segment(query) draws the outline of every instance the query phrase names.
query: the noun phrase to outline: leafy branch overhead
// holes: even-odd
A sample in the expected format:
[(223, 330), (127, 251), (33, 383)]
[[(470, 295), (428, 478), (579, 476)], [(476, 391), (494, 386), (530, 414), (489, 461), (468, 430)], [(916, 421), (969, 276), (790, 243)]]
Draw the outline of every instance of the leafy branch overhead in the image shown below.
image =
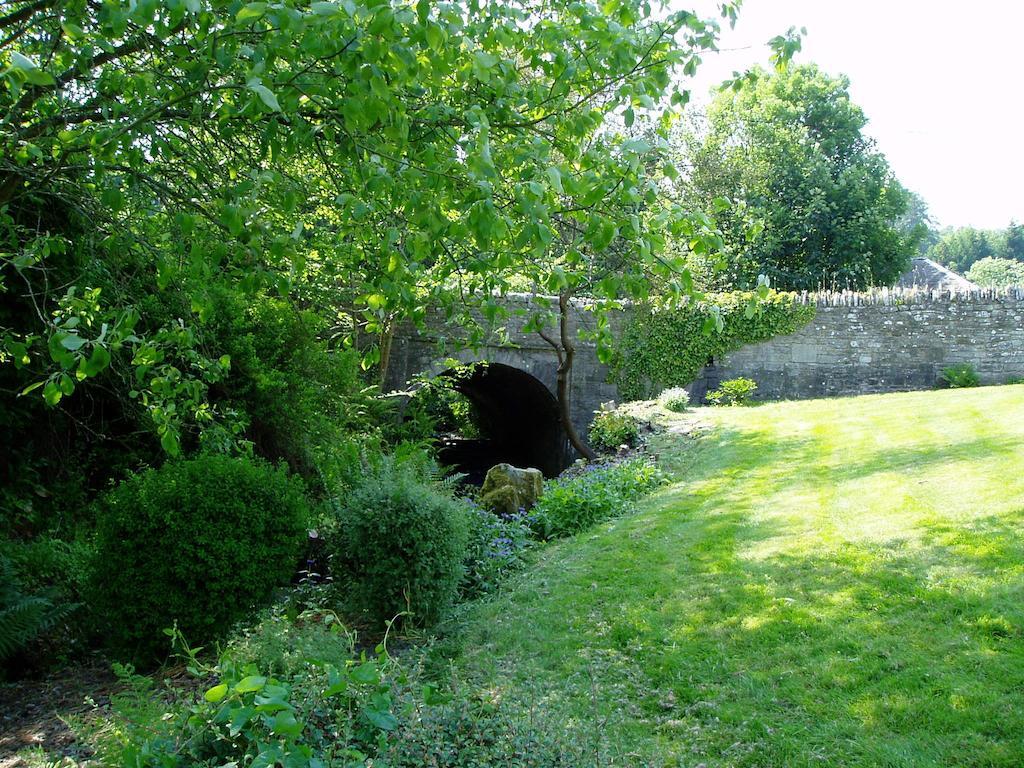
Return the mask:
[[(689, 291), (685, 251), (711, 252), (721, 244), (712, 221), (669, 200), (662, 179), (677, 175), (667, 159), (666, 131), (688, 98), (676, 75), (693, 71), (716, 42), (719, 21), (634, 0), (608, 0), (604, 3), (528, 0), (446, 3), (195, 0), (143, 0), (131, 4), (18, 0), (0, 18), (0, 260), (0, 288), (32, 298), (39, 323), (3, 322), (1, 356), (22, 362), (52, 405), (107, 367), (139, 377), (139, 391), (161, 392), (145, 404), (171, 449), (183, 429), (237, 433), (241, 426), (204, 403), (203, 391), (222, 354), (194, 332), (196, 360), (183, 347), (165, 358), (173, 376), (197, 385), (153, 388), (148, 367), (137, 360), (140, 350), (152, 357), (155, 335), (199, 330), (212, 312), (214, 282), (228, 280), (246, 294), (266, 290), (289, 293), (310, 306), (340, 308), (337, 339), (386, 366), (388, 335), (398, 320), (421, 321), (427, 307), (441, 307), (465, 323), (474, 304), (495, 317), (503, 312), (494, 295), (518, 287), (587, 293), (600, 301), (646, 295), (654, 274), (672, 291)], [(159, 322), (139, 302), (137, 293), (77, 269), (49, 280), (53, 249), (75, 254), (75, 263), (103, 263), (109, 277), (148, 281), (152, 290), (182, 289), (189, 298), (183, 313)], [(48, 357), (51, 338), (63, 332), (54, 319), (70, 287), (94, 298), (92, 337), (81, 336), (89, 355)], [(642, 138), (621, 135), (619, 114), (630, 124), (638, 113), (648, 114), (655, 130)], [(734, 22), (738, 3), (724, 2), (720, 17)], [(783, 59), (793, 52), (781, 42), (775, 45)], [(668, 240), (685, 243), (684, 252), (666, 247)]]

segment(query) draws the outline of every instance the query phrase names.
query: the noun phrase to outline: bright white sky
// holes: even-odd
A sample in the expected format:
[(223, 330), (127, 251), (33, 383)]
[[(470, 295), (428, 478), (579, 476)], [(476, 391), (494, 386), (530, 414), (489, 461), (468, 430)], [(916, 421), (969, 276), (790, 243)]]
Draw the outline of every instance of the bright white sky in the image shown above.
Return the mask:
[[(1024, 221), (1024, 0), (974, 0), (965, 3), (946, 0), (744, 0), (735, 30), (724, 23), (720, 53), (708, 56), (690, 85), (696, 102), (714, 85), (756, 63), (769, 66), (767, 40), (793, 26), (808, 29), (797, 62), (814, 62), (831, 74), (846, 74), (851, 82), (851, 96), (869, 118), (867, 129), (903, 184), (924, 198), (937, 225), (1005, 228), (1011, 218)], [(707, 15), (715, 7), (713, 0), (671, 0), (674, 6)]]

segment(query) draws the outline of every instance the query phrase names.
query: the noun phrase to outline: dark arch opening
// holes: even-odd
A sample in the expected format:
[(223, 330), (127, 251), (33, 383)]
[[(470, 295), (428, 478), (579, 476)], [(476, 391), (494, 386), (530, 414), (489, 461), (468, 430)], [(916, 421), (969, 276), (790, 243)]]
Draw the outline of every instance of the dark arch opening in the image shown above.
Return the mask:
[(560, 419), (557, 400), (547, 387), (531, 374), (511, 366), (495, 363), (480, 363), (465, 371), (446, 371), (440, 375), (451, 378), (451, 386), (473, 403), (481, 438), (450, 438), (442, 442), (439, 457), (442, 462), (468, 474), (470, 482), (482, 482), (484, 474), (493, 465), (504, 462), (520, 467), (533, 467), (541, 470), (547, 478), (557, 476), (567, 465), (567, 441)]

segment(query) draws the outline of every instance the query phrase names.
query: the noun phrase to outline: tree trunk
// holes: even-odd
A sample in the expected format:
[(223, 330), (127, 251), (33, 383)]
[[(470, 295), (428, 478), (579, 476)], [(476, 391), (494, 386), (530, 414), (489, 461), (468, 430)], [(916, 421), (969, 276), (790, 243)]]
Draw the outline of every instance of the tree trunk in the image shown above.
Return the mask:
[(559, 337), (557, 341), (543, 331), (539, 332), (542, 338), (554, 348), (559, 362), (556, 375), (556, 395), (558, 403), (560, 421), (571, 444), (578, 453), (590, 461), (597, 456), (577, 430), (571, 418), (571, 402), (570, 381), (575, 352), (575, 346), (570, 325), (571, 294), (566, 290), (559, 293)]
[(386, 384), (392, 344), (394, 333), (394, 319), (393, 317), (388, 320), (384, 330), (381, 335), (380, 340), (379, 383), (380, 389), (383, 391)]

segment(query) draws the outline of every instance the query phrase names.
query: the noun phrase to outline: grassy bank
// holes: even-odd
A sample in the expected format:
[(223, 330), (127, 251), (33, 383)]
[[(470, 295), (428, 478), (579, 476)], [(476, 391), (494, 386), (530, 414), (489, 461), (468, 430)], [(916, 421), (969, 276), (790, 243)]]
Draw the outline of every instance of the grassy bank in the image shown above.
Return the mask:
[(631, 515), (548, 548), (539, 564), (498, 598), (472, 609), (455, 635), (457, 667), (493, 696), (542, 706), (592, 744), (595, 764), (743, 766), (1018, 766), (1024, 759), (1024, 386), (773, 404), (751, 409), (697, 410), (675, 424), (702, 422), (707, 428), (697, 441), (670, 429), (655, 446), (674, 482)]

